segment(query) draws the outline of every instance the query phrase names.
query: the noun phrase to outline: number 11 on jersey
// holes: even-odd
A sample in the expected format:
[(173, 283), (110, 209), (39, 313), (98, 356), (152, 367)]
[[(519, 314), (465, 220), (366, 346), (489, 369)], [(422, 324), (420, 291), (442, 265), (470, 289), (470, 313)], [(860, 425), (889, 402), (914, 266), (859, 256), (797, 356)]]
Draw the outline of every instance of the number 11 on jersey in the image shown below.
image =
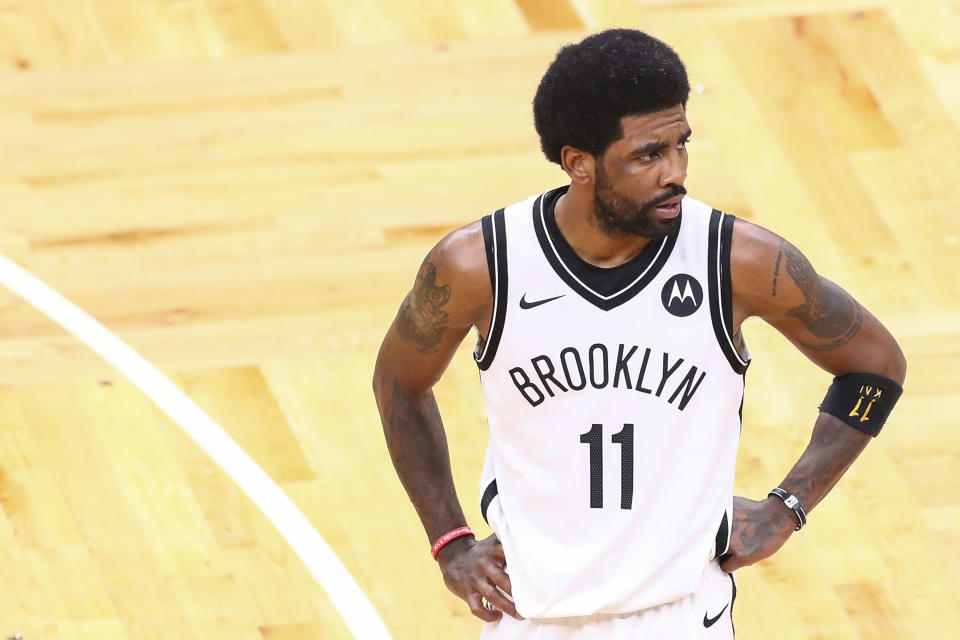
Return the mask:
[[(594, 423), (589, 431), (580, 435), (580, 442), (589, 445), (590, 484), (590, 508), (603, 508), (603, 425)], [(631, 509), (633, 494), (633, 440), (634, 425), (627, 422), (619, 432), (611, 436), (611, 442), (620, 445), (621, 455), (621, 509)]]

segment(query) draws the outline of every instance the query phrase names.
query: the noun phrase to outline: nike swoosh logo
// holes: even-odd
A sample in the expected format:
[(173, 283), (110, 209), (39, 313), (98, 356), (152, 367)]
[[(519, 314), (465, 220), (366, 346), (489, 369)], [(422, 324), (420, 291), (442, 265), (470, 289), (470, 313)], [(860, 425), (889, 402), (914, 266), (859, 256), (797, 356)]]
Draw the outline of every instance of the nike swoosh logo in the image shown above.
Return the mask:
[(525, 293), (521, 299), (519, 304), (522, 309), (530, 309), (555, 300), (565, 296), (565, 294), (563, 294), (553, 297), (541, 300), (529, 302), (525, 300)]
[(707, 614), (705, 611), (703, 622), (703, 627), (708, 628), (712, 626), (718, 621), (725, 611), (728, 605), (725, 605), (723, 609), (714, 617), (708, 619)]

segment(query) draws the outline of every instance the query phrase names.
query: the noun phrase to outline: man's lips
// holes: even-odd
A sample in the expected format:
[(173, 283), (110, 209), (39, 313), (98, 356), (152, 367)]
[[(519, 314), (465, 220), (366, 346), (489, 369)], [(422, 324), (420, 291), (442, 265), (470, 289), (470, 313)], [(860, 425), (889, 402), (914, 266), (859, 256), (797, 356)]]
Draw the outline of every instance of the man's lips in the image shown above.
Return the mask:
[(673, 218), (680, 214), (680, 203), (683, 197), (684, 196), (675, 196), (655, 206), (654, 209), (658, 215), (658, 217), (665, 218)]
[(678, 205), (682, 201), (683, 195), (677, 195), (655, 206), (660, 207), (667, 207), (673, 205)]

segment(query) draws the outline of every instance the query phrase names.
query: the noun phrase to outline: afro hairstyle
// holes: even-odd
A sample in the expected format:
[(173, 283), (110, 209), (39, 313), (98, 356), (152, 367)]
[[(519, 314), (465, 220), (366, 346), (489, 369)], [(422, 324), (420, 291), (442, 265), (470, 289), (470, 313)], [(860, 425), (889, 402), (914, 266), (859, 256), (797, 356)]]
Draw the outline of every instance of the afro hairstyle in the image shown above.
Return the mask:
[(621, 117), (632, 115), (644, 115), (687, 103), (690, 89), (686, 69), (676, 52), (665, 43), (639, 30), (627, 29), (610, 29), (589, 36), (580, 42), (562, 47), (542, 78), (533, 101), (534, 121), (543, 152), (549, 161), (560, 164), (562, 146), (569, 145), (598, 157), (602, 156), (611, 144), (622, 137)]

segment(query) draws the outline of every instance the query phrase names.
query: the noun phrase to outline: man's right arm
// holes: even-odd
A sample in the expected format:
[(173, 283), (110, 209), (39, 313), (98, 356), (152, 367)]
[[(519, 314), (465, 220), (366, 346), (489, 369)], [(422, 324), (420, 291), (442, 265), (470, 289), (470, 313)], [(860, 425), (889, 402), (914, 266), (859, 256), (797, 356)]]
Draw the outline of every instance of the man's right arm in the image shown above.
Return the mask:
[[(374, 374), (373, 383), (388, 449), (398, 475), (421, 520), (431, 542), (447, 532), (465, 525), (466, 521), (454, 487), (445, 433), (432, 388), (439, 379), (472, 326), (486, 327), (492, 304), (492, 293), (480, 223), (475, 223), (451, 233), (433, 248), (421, 265), (412, 289), (405, 298), (381, 346)], [(483, 607), (481, 597), (512, 615), (516, 615), (512, 603), (496, 591), (495, 584), (509, 594), (510, 587), (499, 542), (493, 536), (479, 543), (469, 538), (458, 538), (442, 549), (438, 557), (447, 587), (467, 602), (475, 616), (487, 621), (499, 620), (500, 614)]]

